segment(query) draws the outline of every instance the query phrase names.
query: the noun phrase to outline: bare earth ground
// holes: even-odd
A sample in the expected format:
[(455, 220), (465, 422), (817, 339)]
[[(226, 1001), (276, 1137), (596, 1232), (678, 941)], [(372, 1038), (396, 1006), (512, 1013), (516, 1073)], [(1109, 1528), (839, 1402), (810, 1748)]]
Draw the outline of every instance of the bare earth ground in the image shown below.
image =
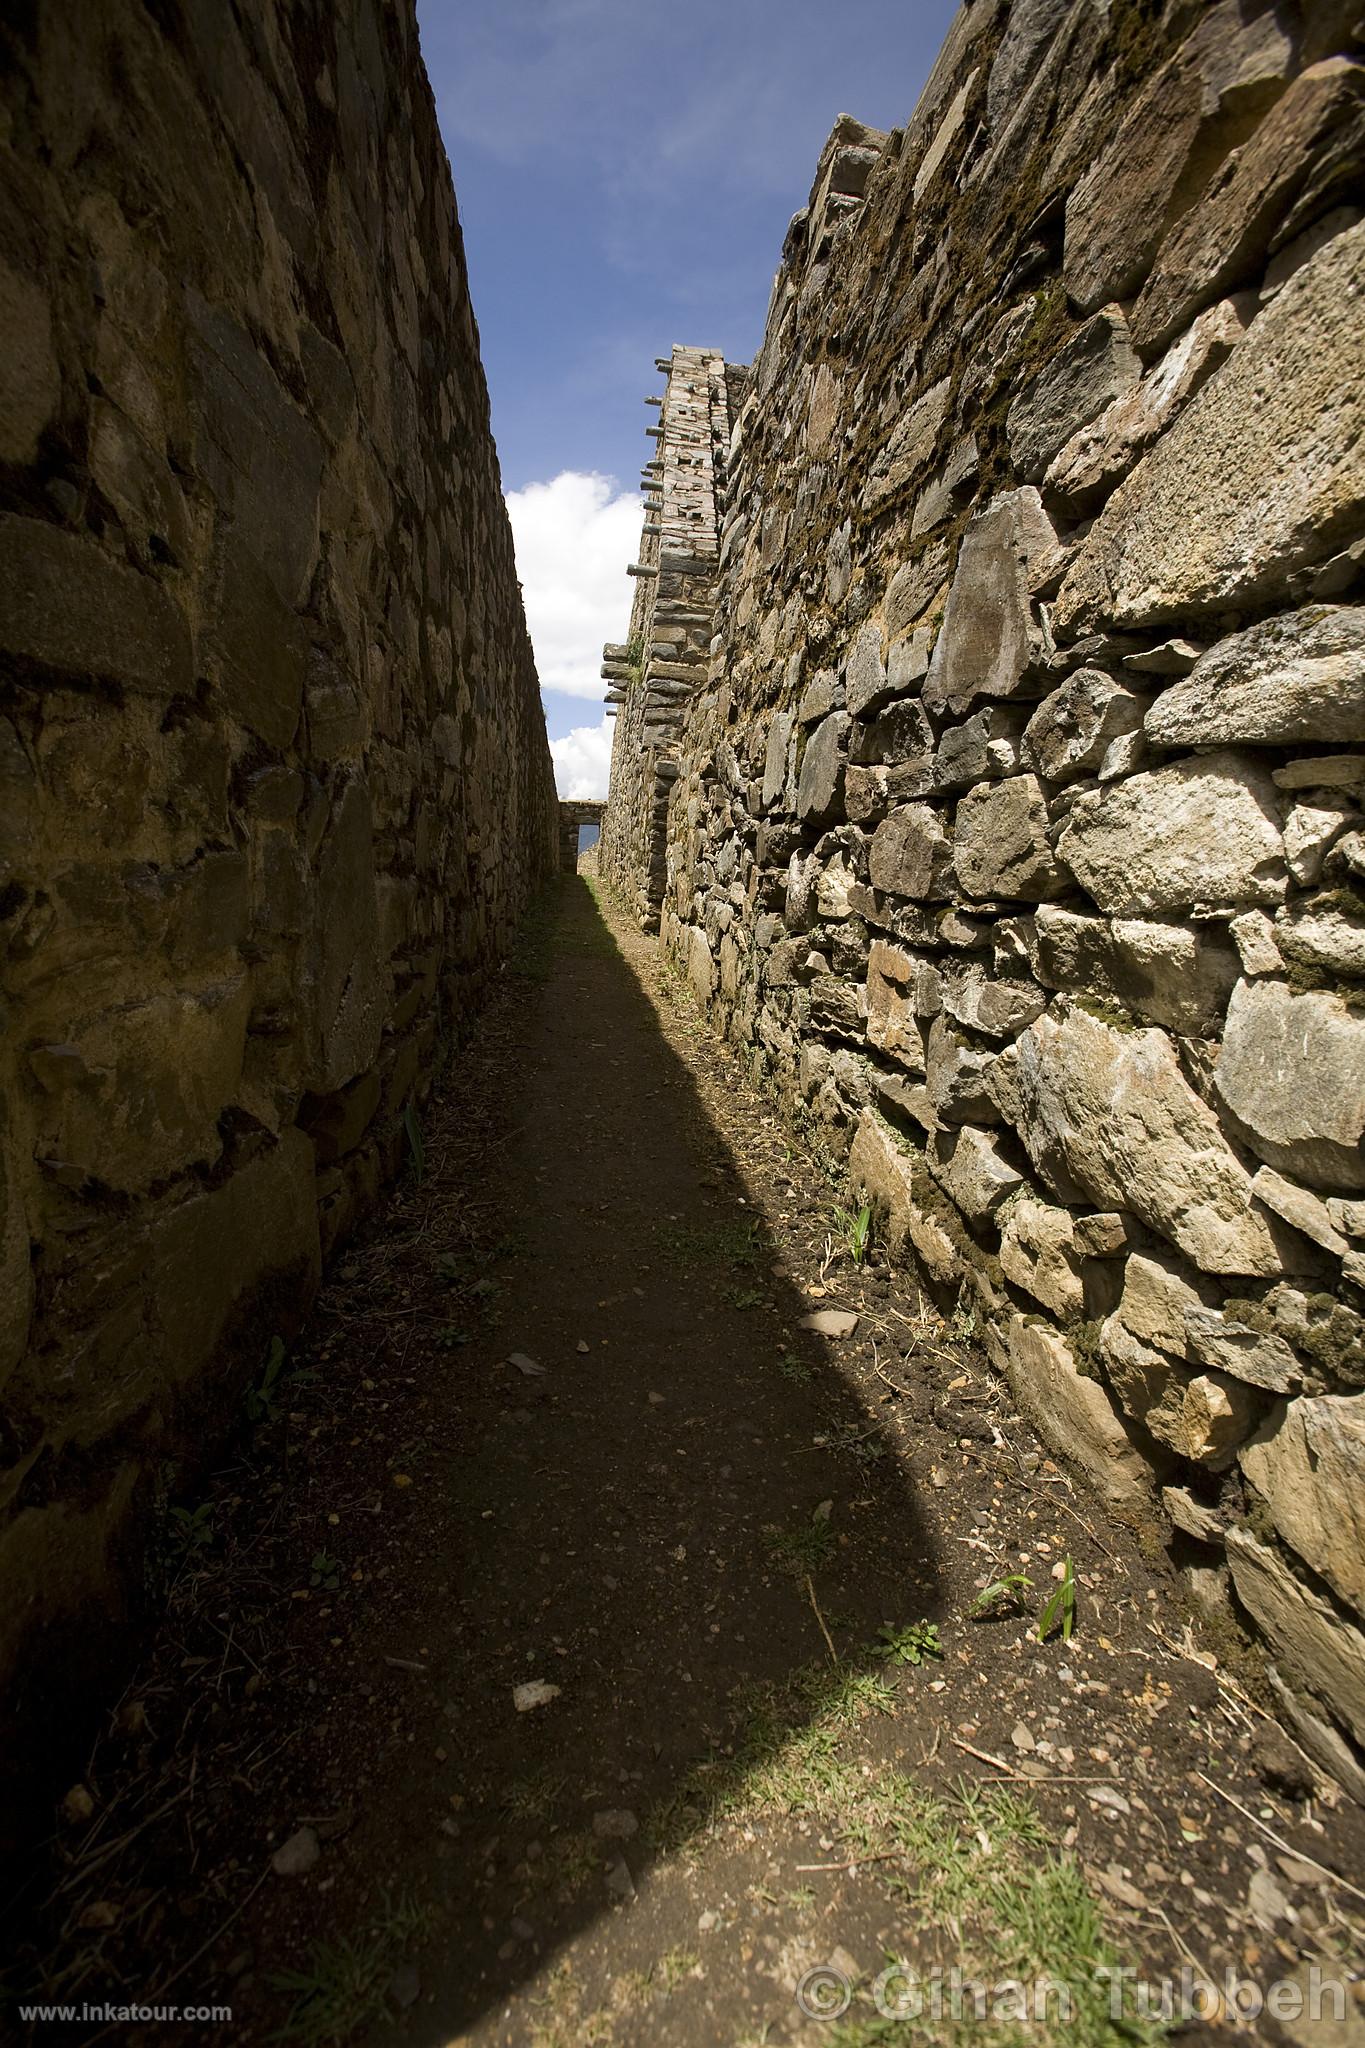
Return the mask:
[[(1342, 2027), (1253, 2021), (1256, 2040), (1358, 2040), (1365, 1828), (1265, 1719), (1233, 1645), (1190, 1636), (1176, 1582), (1045, 1455), (957, 1316), (945, 1326), (906, 1272), (854, 1262), (833, 1215), (839, 1193), (705, 1029), (653, 943), (628, 930), (580, 878), (561, 885), (426, 1119), (422, 1161), (326, 1282), (308, 1346), (263, 1375), (235, 1457), (201, 1498), (169, 1503), (163, 1545), (170, 1612), (13, 1905), (5, 1949), (10, 1997), (232, 2005), (231, 2024), (17, 2024), (17, 2038), (508, 2044), (686, 2044), (1112, 2041), (1154, 2038), (1151, 2026), (1111, 2017), (1112, 1970), (1307, 1982), (1312, 1963), (1347, 1986)], [(912, 2020), (879, 2014), (873, 1985), (891, 1961), (917, 1971), (963, 1970), (996, 2016)], [(1070, 1980), (1071, 2018), (1023, 2025), (1014, 2016), (1040, 1973)], [(1036, 1626), (1071, 1561), (1075, 1634)], [(838, 1343), (800, 1327), (811, 1311), (848, 1307), (859, 1324)], [(558, 1691), (520, 1712), (513, 1689), (538, 1679)], [(1028, 1579), (974, 1609), (983, 1589), (1015, 1574)], [(880, 1994), (893, 2016), (904, 1975)]]

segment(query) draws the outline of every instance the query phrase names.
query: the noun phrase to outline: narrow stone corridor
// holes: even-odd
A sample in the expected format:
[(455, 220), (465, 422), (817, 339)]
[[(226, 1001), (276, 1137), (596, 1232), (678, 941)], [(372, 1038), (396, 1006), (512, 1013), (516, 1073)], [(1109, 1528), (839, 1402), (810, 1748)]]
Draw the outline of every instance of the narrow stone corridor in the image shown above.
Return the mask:
[[(999, 1982), (1045, 1971), (1074, 1979), (1075, 2022), (1029, 2038), (1111, 2041), (1108, 1968), (1289, 1978), (1303, 1963), (1263, 1927), (1267, 1884), (1292, 1903), (1298, 1937), (1336, 1981), (1358, 1938), (1360, 1828), (1226, 1671), (1192, 1648), (1175, 1587), (1044, 1453), (988, 1372), (963, 1317), (948, 1325), (876, 1248), (855, 1265), (834, 1188), (704, 1029), (687, 990), (578, 876), (560, 883), (418, 1130), (403, 1185), (326, 1282), (304, 1346), (261, 1370), (230, 1461), (199, 1498), (168, 1504), (166, 1625), (118, 1706), (10, 1932), (25, 1998), (230, 2006), (221, 2026), (85, 2026), (78, 2038), (528, 2045), (882, 2041), (888, 1958)], [(1039, 1612), (1070, 1566), (1077, 1633), (1038, 1640)], [(804, 1326), (826, 1310), (857, 1321), (839, 1340)]]

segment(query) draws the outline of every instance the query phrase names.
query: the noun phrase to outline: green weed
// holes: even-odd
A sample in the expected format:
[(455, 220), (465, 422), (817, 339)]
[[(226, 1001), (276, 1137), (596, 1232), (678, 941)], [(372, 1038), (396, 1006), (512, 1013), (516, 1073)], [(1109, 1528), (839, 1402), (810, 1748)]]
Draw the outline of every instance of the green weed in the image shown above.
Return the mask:
[(1026, 1595), (1033, 1589), (1033, 1583), (1026, 1573), (1013, 1573), (991, 1583), (978, 1593), (970, 1611), (970, 1619), (995, 1619), (1012, 1612), (1022, 1612), (1026, 1604)]
[(348, 2039), (363, 2028), (373, 2029), (387, 2014), (387, 1986), (405, 1951), (429, 1932), (430, 1913), (405, 1892), (394, 1899), (385, 1892), (377, 1918), (355, 1942), (345, 1938), (312, 1944), (304, 1966), (272, 1974), (267, 1980), (271, 1989), (291, 1999), (289, 2015), (269, 2039), (314, 2048)]
[(836, 1539), (828, 1520), (820, 1519), (798, 1526), (795, 1530), (782, 1531), (773, 1526), (764, 1531), (765, 1546), (772, 1561), (799, 1578), (829, 1562), (836, 1549)]
[(167, 1509), (167, 1541), (172, 1558), (183, 1560), (211, 1546), (215, 1538), (215, 1519), (216, 1506), (213, 1501), (205, 1501), (192, 1511), (174, 1504)]
[(928, 1659), (943, 1660), (938, 1624), (922, 1620), (917, 1623), (901, 1627), (883, 1624), (872, 1647), (872, 1654), (887, 1661), (906, 1663), (917, 1668)]
[(249, 1422), (255, 1425), (265, 1422), (273, 1423), (278, 1420), (285, 1394), (315, 1383), (317, 1374), (307, 1370), (285, 1371), (287, 1356), (283, 1340), (277, 1335), (272, 1338), (259, 1381), (247, 1388), (244, 1398), (245, 1413)]
[(402, 1122), (408, 1145), (410, 1159), (416, 1184), (420, 1186), (423, 1182), (425, 1169), (425, 1151), (424, 1142), (413, 1103), (409, 1101), (405, 1106), (402, 1115)]
[(1040, 1642), (1046, 1641), (1051, 1632), (1060, 1625), (1063, 1642), (1070, 1642), (1074, 1626), (1076, 1602), (1073, 1562), (1069, 1555), (1063, 1560), (1064, 1568), (1063, 1575), (1048, 1599), (1037, 1624), (1037, 1637)]
[(872, 1209), (865, 1203), (856, 1214), (836, 1205), (833, 1212), (836, 1232), (842, 1245), (858, 1269), (864, 1265), (871, 1245), (873, 1230)]

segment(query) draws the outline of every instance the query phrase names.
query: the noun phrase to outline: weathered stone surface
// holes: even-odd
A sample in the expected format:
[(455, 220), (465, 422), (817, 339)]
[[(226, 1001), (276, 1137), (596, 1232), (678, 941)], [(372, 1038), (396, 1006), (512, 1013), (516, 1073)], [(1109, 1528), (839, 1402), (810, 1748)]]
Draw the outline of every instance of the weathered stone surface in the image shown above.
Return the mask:
[(942, 1006), (948, 1015), (971, 1030), (992, 1039), (1012, 1038), (1045, 1008), (1045, 996), (1032, 984), (992, 978), (982, 969), (973, 969), (964, 975), (947, 977), (943, 984)]
[(85, 680), (108, 679), (128, 690), (166, 698), (192, 689), (192, 658), (188, 628), (179, 607), (158, 581), (120, 564), (94, 542), (33, 519), (10, 514), (0, 517), (0, 646), (10, 658)]
[(1072, 191), (1067, 203), (1064, 272), (1068, 296), (1087, 312), (1111, 299), (1131, 297), (1147, 274), (1169, 222), (1180, 213), (1183, 188), (1206, 124), (1222, 105), (1270, 104), (1292, 57), (1285, 29), (1271, 11), (1249, 18), (1233, 0), (1205, 9), (1184, 46), (1145, 83), (1122, 112), (1117, 128)]
[(896, 810), (877, 827), (869, 846), (869, 879), (874, 889), (919, 900), (941, 900), (950, 893), (953, 846), (937, 812), (924, 804), (906, 804)]
[(1365, 368), (1352, 342), (1365, 271), (1364, 223), (1337, 236), (1298, 272), (1256, 320), (1239, 347), (1109, 500), (1069, 567), (1056, 603), (1056, 620), (1063, 630), (1100, 618), (1122, 627), (1283, 597), (1291, 573), (1330, 555), (1358, 521), (1365, 503), (1365, 447), (1352, 425), (1365, 398)]
[(1322, 990), (1296, 995), (1281, 982), (1241, 981), (1233, 993), (1215, 1079), (1217, 1091), (1258, 1155), (1268, 1163), (1315, 1186), (1347, 1191), (1365, 1187), (1365, 1162), (1360, 1145), (1365, 1126), (1365, 1010)]
[(949, 406), (950, 382), (945, 378), (917, 395), (905, 410), (873, 464), (860, 500), (865, 511), (873, 511), (924, 472)]
[(1239, 956), (1213, 929), (1135, 919), (1086, 917), (1052, 904), (1039, 908), (1036, 926), (1039, 979), (1048, 987), (1115, 998), (1138, 1015), (1188, 1037), (1216, 1032), (1239, 973)]
[(941, 1124), (990, 1123), (997, 1121), (996, 1103), (985, 1082), (996, 1057), (972, 1046), (939, 1015), (933, 1019), (926, 1044), (926, 1077), (930, 1104)]
[(6, 1108), (0, 1106), (0, 1387), (24, 1354), (28, 1340), (34, 1294), (29, 1227), (24, 1208), (18, 1158)]
[(1028, 667), (1042, 650), (1041, 633), (1030, 604), (1031, 594), (1045, 579), (1057, 557), (1056, 536), (1035, 489), (1026, 488), (1000, 496), (975, 519), (964, 535), (941, 629), (924, 688), (924, 700), (932, 711), (965, 712), (978, 696), (1009, 697), (1017, 691)]
[(1267, 1668), (1267, 1676), (1280, 1708), (1306, 1754), (1359, 1805), (1365, 1806), (1365, 1774), (1352, 1747), (1336, 1727), (1309, 1706), (1307, 1697), (1289, 1686), (1272, 1663)]
[(46, 294), (32, 278), (23, 276), (0, 259), (0, 459), (8, 463), (29, 463), (36, 457), (40, 435), (56, 410), (60, 395), (60, 372), (53, 345), (51, 312)]
[(882, 632), (880, 626), (872, 625), (861, 628), (854, 641), (847, 660), (845, 690), (846, 694), (845, 706), (851, 717), (862, 718), (879, 707), (888, 691), (886, 670), (882, 657)]
[(1285, 971), (1286, 962), (1328, 981), (1355, 981), (1365, 979), (1365, 899), (1347, 896), (1343, 890), (1336, 906), (1317, 908), (1318, 899), (1288, 907), (1278, 914), (1270, 935), (1276, 955), (1273, 968), (1260, 966), (1256, 972)]
[(1365, 610), (1358, 607), (1317, 605), (1272, 618), (1219, 642), (1200, 658), (1191, 672), (1161, 695), (1145, 717), (1144, 730), (1154, 744), (1171, 747), (1230, 743), (1255, 745), (1360, 740), (1365, 734)]
[(933, 730), (921, 705), (911, 699), (889, 705), (869, 720), (855, 723), (850, 740), (849, 759), (859, 765), (882, 763), (906, 764), (907, 760), (925, 762), (925, 789), (932, 785), (927, 765), (934, 748)]
[(1057, 783), (1085, 773), (1099, 773), (1113, 739), (1140, 730), (1148, 700), (1125, 687), (1102, 670), (1084, 667), (1076, 670), (1037, 708), (1024, 732), (1020, 750), (1021, 764), (1030, 772)]
[(1227, 1532), (1227, 1551), (1237, 1595), (1271, 1643), (1286, 1675), (1307, 1685), (1360, 1743), (1365, 1741), (1365, 1635), (1343, 1618), (1325, 1598), (1297, 1579), (1280, 1555), (1245, 1529), (1234, 1527)]
[(998, 1136), (969, 1126), (940, 1133), (932, 1137), (925, 1153), (930, 1170), (936, 1181), (970, 1223), (981, 1226), (993, 1218), (1007, 1198), (1022, 1187), (1024, 1179), (1003, 1153)]
[(1175, 762), (1081, 797), (1074, 806), (1058, 841), (1058, 856), (1102, 910), (1130, 915), (1187, 909), (1197, 904), (1244, 905), (1282, 902), (1287, 886), (1276, 794), (1267, 774), (1252, 757), (1223, 752)]
[(120, 1193), (139, 1192), (195, 1163), (213, 1165), (222, 1151), (218, 1120), (232, 1102), (241, 1071), (250, 998), (249, 981), (240, 976), (197, 992), (167, 991), (105, 1011), (72, 1032), (71, 1045), (85, 1066), (86, 1082), (58, 1097), (52, 1155)]
[(1360, 815), (1354, 799), (1322, 791), (1315, 801), (1294, 804), (1285, 819), (1284, 830), (1285, 862), (1291, 877), (1302, 887), (1312, 886), (1321, 876), (1327, 855), (1335, 841)]
[(1006, 1371), (1015, 1397), (1058, 1455), (1077, 1460), (1111, 1510), (1133, 1522), (1144, 1523), (1151, 1520), (1152, 1485), (1148, 1466), (1130, 1440), (1101, 1383), (1079, 1372), (1069, 1346), (1060, 1334), (1021, 1316), (1012, 1316), (1007, 1327)]
[(869, 1043), (887, 1053), (916, 1075), (924, 1072), (923, 1048), (913, 996), (914, 961), (909, 954), (878, 939), (872, 942), (867, 966), (867, 1035)]
[(1039, 1017), (1017, 1042), (1022, 1137), (1035, 1163), (1059, 1193), (1085, 1196), (1098, 1207), (1129, 1209), (1209, 1273), (1277, 1274), (1281, 1265), (1270, 1233), (1250, 1205), (1250, 1177), (1228, 1145), (1213, 1114), (1186, 1082), (1170, 1040), (1155, 1028), (1122, 1032), (1075, 1007), (1064, 1015)]
[(802, 761), (797, 794), (797, 812), (804, 825), (827, 825), (842, 814), (843, 781), (847, 762), (846, 746), (849, 721), (845, 712), (835, 712), (824, 718), (808, 739)]
[(302, 708), (307, 648), (306, 634), (296, 614), (281, 600), (253, 551), (231, 536), (226, 545), (216, 617), (210, 639), (210, 666), (220, 685), (227, 714), (279, 752), (293, 741)]
[(1335, 1256), (1343, 1256), (1350, 1247), (1333, 1224), (1327, 1204), (1307, 1190), (1297, 1186), (1267, 1166), (1261, 1166), (1252, 1179), (1253, 1197), (1305, 1236)]
[(1040, 1202), (1028, 1195), (1012, 1203), (1003, 1224), (999, 1253), (1000, 1265), (1007, 1279), (1061, 1320), (1080, 1318), (1087, 1310), (1081, 1258), (1076, 1248), (1074, 1221), (1071, 1211)]
[[(1241, 338), (1256, 309), (1251, 294), (1241, 294), (1204, 311), (1139, 385), (1116, 398), (1096, 419), (1079, 429), (1058, 453), (1047, 469), (1043, 487), (1048, 500), (1076, 513), (1094, 509), (1222, 362)], [(1146, 673), (1168, 672), (1149, 666)]]
[(968, 896), (1018, 898), (1035, 901), (1059, 892), (1063, 885), (1047, 839), (1047, 802), (1035, 775), (1022, 775), (997, 783), (982, 783), (968, 791), (958, 806), (953, 857), (957, 875)]
[(764, 809), (771, 809), (782, 795), (786, 779), (787, 753), (794, 722), (791, 713), (777, 712), (771, 721), (765, 750), (762, 798)]
[(1017, 395), (1006, 416), (1011, 456), (1017, 474), (1035, 483), (1071, 436), (1096, 418), (1112, 401), (1138, 384), (1142, 368), (1129, 340), (1127, 323), (1117, 306), (1098, 313), (1078, 330), (1037, 376)]
[(1240, 1455), (1241, 1469), (1268, 1505), (1278, 1533), (1307, 1562), (1321, 1573), (1339, 1596), (1365, 1613), (1365, 1395), (1358, 1395), (1305, 1397), (1280, 1405)]
[(1172, 1256), (1151, 1252), (1133, 1253), (1124, 1266), (1122, 1295), (1114, 1315), (1128, 1330), (1146, 1344), (1183, 1360), (1192, 1356), (1187, 1333), (1187, 1316), (1206, 1306), (1213, 1296), (1207, 1283), (1201, 1283), (1198, 1271)]
[(1213, 1307), (1190, 1305), (1184, 1317), (1186, 1355), (1209, 1367), (1267, 1391), (1281, 1393), (1297, 1388), (1303, 1380), (1303, 1366), (1288, 1344), (1272, 1330), (1250, 1325)]
[(1143, 1425), (1156, 1441), (1187, 1461), (1220, 1471), (1232, 1463), (1238, 1448), (1258, 1422), (1262, 1404), (1249, 1386), (1216, 1372), (1195, 1372), (1138, 1338), (1119, 1315), (1108, 1317), (1101, 1328), (1100, 1343), (1115, 1391), (1128, 1414)]
[(958, 1252), (940, 1224), (922, 1209), (914, 1197), (915, 1161), (873, 1111), (867, 1109), (860, 1115), (847, 1166), (853, 1191), (876, 1206), (884, 1222), (886, 1242), (894, 1257), (909, 1245), (933, 1284), (945, 1290), (959, 1284), (964, 1269)]
[(1327, 197), (1334, 171), (1343, 188), (1356, 171), (1365, 134), (1361, 67), (1339, 56), (1312, 66), (1291, 83), (1249, 140), (1225, 160), (1198, 198), (1163, 241), (1133, 313), (1133, 333), (1143, 348), (1163, 343), (1215, 296), (1246, 281), (1263, 261), (1271, 237), (1282, 227), (1292, 202), (1307, 178), (1312, 177), (1318, 206)]

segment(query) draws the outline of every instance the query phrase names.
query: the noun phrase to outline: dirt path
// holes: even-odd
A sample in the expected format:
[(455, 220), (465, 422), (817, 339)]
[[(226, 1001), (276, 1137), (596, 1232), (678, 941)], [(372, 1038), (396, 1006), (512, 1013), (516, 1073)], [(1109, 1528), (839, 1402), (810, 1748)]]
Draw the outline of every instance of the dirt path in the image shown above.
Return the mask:
[[(968, 2024), (962, 2039), (1116, 2041), (1103, 1968), (1234, 1970), (1262, 1985), (1359, 1954), (1362, 1829), (1269, 1726), (1237, 1677), (1194, 1660), (1173, 1586), (1043, 1453), (959, 1325), (945, 1329), (908, 1278), (830, 1244), (837, 1193), (705, 1032), (649, 942), (604, 919), (583, 879), (545, 913), (427, 1123), (424, 1162), (326, 1284), (309, 1351), (287, 1361), (236, 1461), (167, 1528), (171, 1613), (105, 1739), (26, 1896), (27, 1944), (9, 1981), (52, 1998), (231, 2004), (232, 2026), (75, 2028), (76, 2039), (362, 2041), (536, 2048), (958, 2039), (880, 2018), (872, 1986), (890, 1957), (999, 1983), (1048, 1971), (1073, 1980), (1071, 2021), (1023, 2030)], [(1071, 1561), (1077, 1633), (1040, 1643), (1030, 1626)], [(834, 1306), (860, 1318), (840, 1343), (801, 1328), (802, 1317)], [(1004, 1593), (973, 1619), (981, 1588), (1019, 1573), (1032, 1582)], [(515, 1690), (536, 1681), (557, 1691), (520, 1712)]]

